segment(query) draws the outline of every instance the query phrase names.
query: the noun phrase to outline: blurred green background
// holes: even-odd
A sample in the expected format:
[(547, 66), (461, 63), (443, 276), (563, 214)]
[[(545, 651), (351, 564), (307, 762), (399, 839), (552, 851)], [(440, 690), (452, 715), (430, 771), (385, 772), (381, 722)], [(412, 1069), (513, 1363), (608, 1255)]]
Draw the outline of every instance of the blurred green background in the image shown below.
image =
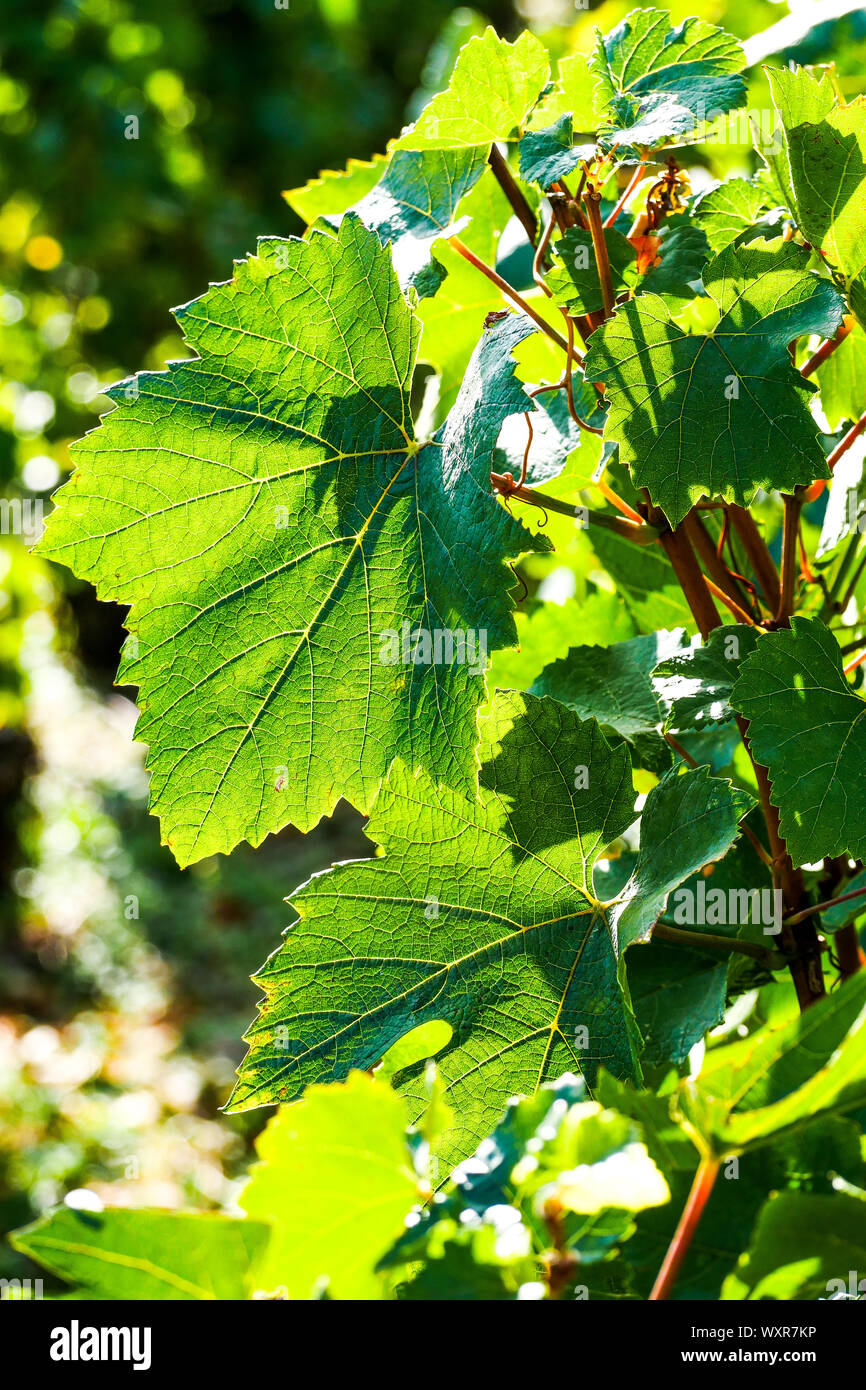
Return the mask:
[[(302, 228), (279, 194), (328, 168), (378, 152), (445, 79), (459, 45), (490, 21), (507, 37), (530, 25), (558, 53), (589, 45), (594, 24), (608, 30), (633, 7), (622, 0), (587, 5), (567, 0), (490, 0), (474, 12), (437, 0), (94, 0), (2, 0), (0, 50), (0, 499), (20, 500), (25, 532), (69, 469), (67, 445), (97, 423), (108, 382), (185, 354), (167, 309), (231, 274), (231, 261), (254, 248), (257, 235), (298, 233)], [(0, 1231), (18, 1226), (83, 1184), (121, 1204), (207, 1207), (228, 1202), (263, 1116), (220, 1117), (257, 996), (248, 976), (276, 946), (288, 914), (282, 899), (299, 882), (331, 861), (365, 853), (361, 819), (346, 808), (307, 838), (290, 832), (179, 873), (147, 814), (143, 748), (133, 743), (134, 692), (113, 689), (123, 614), (62, 571), (31, 558), (23, 535), (0, 536)], [(843, 82), (864, 69), (866, 9), (827, 19), (828, 5), (812, 4), (768, 51), (809, 62), (836, 56)], [(679, 0), (668, 7), (676, 20), (696, 12), (745, 38), (785, 19), (789, 7), (766, 0)], [(697, 152), (710, 174), (751, 169), (749, 150), (725, 146)], [(0, 1244), (0, 1275), (15, 1273), (17, 1257)], [(769, 105), (758, 69), (754, 103)]]

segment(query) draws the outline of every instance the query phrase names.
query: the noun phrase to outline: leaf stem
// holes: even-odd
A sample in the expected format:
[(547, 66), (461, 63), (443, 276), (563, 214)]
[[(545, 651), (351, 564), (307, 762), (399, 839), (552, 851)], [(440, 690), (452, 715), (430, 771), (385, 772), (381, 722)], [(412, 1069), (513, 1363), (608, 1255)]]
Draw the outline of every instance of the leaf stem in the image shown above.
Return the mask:
[(753, 943), (708, 933), (686, 931), (658, 921), (652, 928), (652, 937), (673, 944), (687, 946), (697, 949), (709, 949), (744, 955), (756, 960), (772, 969), (779, 969), (788, 964), (783, 954)]
[(752, 515), (744, 507), (734, 504), (727, 509), (733, 526), (743, 546), (755, 577), (758, 581), (766, 603), (771, 612), (775, 612), (778, 607), (780, 593), (779, 574), (765, 541)]
[(649, 151), (644, 148), (641, 155), (641, 161), (635, 169), (624, 190), (613, 209), (603, 223), (603, 228), (608, 229), (614, 225), (624, 208), (628, 200), (644, 173), (644, 166), (648, 158)]
[(858, 889), (818, 903), (783, 919), (788, 926), (792, 926), (807, 919), (811, 915), (821, 912), (836, 905), (866, 895), (866, 886)]
[(682, 1214), (649, 1297), (649, 1301), (659, 1301), (668, 1299), (705, 1207), (713, 1189), (720, 1167), (720, 1159), (707, 1155), (702, 1158), (697, 1170)]
[(591, 509), (577, 507), (572, 503), (514, 482), (512, 475), (491, 472), (490, 477), (493, 488), (509, 500), (518, 500), (575, 519), (580, 512), (585, 512), (590, 523), (612, 531), (640, 545), (654, 544), (659, 538), (659, 533), (655, 528), (642, 522), (639, 526), (619, 516), (615, 517)]
[(592, 238), (602, 296), (605, 319), (610, 317), (614, 310), (614, 299), (609, 259), (600, 212), (600, 194), (589, 188), (584, 191), (583, 198), (588, 223)]
[(448, 244), (484, 275), (508, 298), (518, 307), (549, 337), (568, 355), (568, 342), (530, 306), (522, 296), (490, 267), (478, 257), (456, 236), (451, 236)]
[(827, 464), (831, 471), (835, 468), (836, 464), (839, 460), (866, 428), (866, 412), (864, 412), (836, 446), (827, 459)]
[(802, 376), (808, 378), (826, 361), (849, 334), (853, 326), (853, 318), (846, 316), (835, 336), (825, 341), (800, 369)]
[(784, 516), (780, 579), (780, 594), (774, 622), (775, 627), (788, 627), (794, 607), (795, 582), (799, 569), (797, 545), (802, 497), (795, 494), (784, 494)]
[(507, 162), (495, 142), (491, 145), (488, 162), (503, 192), (527, 234), (530, 243), (535, 247), (537, 235), (537, 224), (536, 219), (524, 195), (515, 181)]

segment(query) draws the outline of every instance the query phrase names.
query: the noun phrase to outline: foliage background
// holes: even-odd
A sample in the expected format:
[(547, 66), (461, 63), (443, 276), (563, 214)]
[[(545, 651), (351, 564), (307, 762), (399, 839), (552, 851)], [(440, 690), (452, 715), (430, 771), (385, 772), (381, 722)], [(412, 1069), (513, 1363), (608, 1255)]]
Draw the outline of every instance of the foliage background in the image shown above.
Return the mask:
[[(565, 0), (491, 0), (476, 11), (454, 9), (447, 0), (287, 0), (66, 0), (19, 5), (5, 0), (0, 57), (0, 495), (45, 501), (68, 470), (67, 444), (93, 426), (106, 404), (101, 385), (184, 354), (167, 309), (229, 275), (231, 261), (253, 248), (257, 235), (301, 230), (279, 193), (325, 169), (380, 151), (447, 72), (457, 47), (488, 20), (507, 38), (528, 24), (557, 52), (589, 43), (594, 23), (608, 30), (634, 6), (622, 0), (580, 6)], [(136, 713), (127, 692), (112, 689), (123, 617), (64, 572), (32, 559), (18, 537), (1, 536), (0, 560), (0, 1229), (19, 1226), (78, 1186), (111, 1190), (111, 1204), (216, 1207), (229, 1203), (262, 1116), (220, 1117), (256, 994), (246, 977), (277, 944), (287, 916), (281, 897), (318, 868), (366, 852), (361, 820), (346, 808), (306, 839), (289, 832), (180, 874), (147, 814), (143, 750), (130, 741)], [(836, 57), (842, 81), (864, 69), (866, 9), (814, 26), (784, 56), (807, 62)], [(695, 13), (744, 37), (778, 22), (788, 7), (765, 0), (676, 0), (668, 6), (675, 21)], [(707, 175), (750, 171), (744, 146), (704, 148)], [(770, 104), (758, 70), (748, 104), (759, 109)], [(0, 1244), (0, 1275), (19, 1272), (17, 1256)]]

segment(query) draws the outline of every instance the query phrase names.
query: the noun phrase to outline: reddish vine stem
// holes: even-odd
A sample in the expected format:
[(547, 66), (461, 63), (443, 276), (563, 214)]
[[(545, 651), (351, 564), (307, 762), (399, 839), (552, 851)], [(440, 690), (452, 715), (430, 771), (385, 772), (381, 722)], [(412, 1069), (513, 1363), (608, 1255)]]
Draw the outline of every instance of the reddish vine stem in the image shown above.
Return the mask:
[(784, 496), (784, 516), (780, 579), (780, 595), (774, 622), (775, 627), (788, 627), (794, 606), (795, 586), (796, 577), (799, 571), (797, 545), (802, 497), (797, 495), (788, 494)]
[(780, 589), (778, 572), (765, 541), (754, 519), (746, 509), (733, 503), (727, 510), (734, 528), (743, 546), (770, 612), (775, 612), (778, 608)]
[[(567, 516), (573, 520), (581, 509), (571, 503), (516, 483), (510, 473), (502, 474), (491, 472), (490, 477), (494, 489), (507, 499), (523, 501), (542, 509)], [(654, 544), (659, 538), (659, 533), (655, 528), (644, 523), (637, 525), (625, 519), (589, 509), (584, 509), (591, 523), (612, 531), (640, 545)]]
[(592, 238), (601, 289), (605, 318), (611, 317), (614, 309), (614, 298), (609, 260), (600, 211), (600, 195), (590, 188), (583, 193), (583, 201)]
[(685, 531), (680, 526), (673, 530), (663, 531), (660, 537), (660, 541), (671, 563), (702, 637), (706, 640), (712, 630), (721, 625), (721, 619), (718, 613)]
[[(710, 578), (724, 595), (726, 604), (735, 606), (732, 611), (745, 611), (748, 600), (714, 546), (699, 515), (694, 511), (682, 522), (691, 544)], [(745, 620), (749, 625), (754, 625), (753, 617), (747, 616)]]
[(697, 1170), (682, 1214), (649, 1297), (649, 1301), (665, 1300), (669, 1298), (681, 1266), (689, 1248), (696, 1229), (713, 1189), (720, 1167), (720, 1160), (709, 1155), (702, 1158)]
[(839, 460), (866, 428), (866, 411), (858, 419), (827, 458), (827, 464), (832, 472)]
[(613, 209), (603, 223), (603, 228), (608, 229), (614, 225), (624, 208), (628, 200), (644, 173), (644, 166), (648, 157), (648, 150), (643, 150), (640, 163), (635, 169), (624, 190)]
[(492, 143), (488, 158), (488, 162), (501, 188), (513, 210), (523, 226), (532, 245), (535, 246), (537, 235), (537, 221), (527, 201), (516, 182), (506, 161), (495, 143)]
[(785, 957), (779, 953), (759, 945), (732, 938), (715, 935), (711, 933), (685, 931), (659, 921), (654, 924), (652, 930), (652, 937), (676, 945), (681, 945), (696, 949), (718, 950), (730, 954), (741, 954), (758, 961), (769, 969), (780, 969), (786, 964)]
[(835, 336), (825, 341), (807, 361), (801, 369), (801, 375), (808, 378), (826, 361), (849, 334), (853, 325), (853, 320), (846, 317)]
[(521, 295), (490, 267), (478, 257), (456, 236), (451, 236), (448, 244), (484, 275), (508, 298), (533, 320), (542, 332), (549, 336), (568, 355), (568, 342), (552, 326), (543, 319)]

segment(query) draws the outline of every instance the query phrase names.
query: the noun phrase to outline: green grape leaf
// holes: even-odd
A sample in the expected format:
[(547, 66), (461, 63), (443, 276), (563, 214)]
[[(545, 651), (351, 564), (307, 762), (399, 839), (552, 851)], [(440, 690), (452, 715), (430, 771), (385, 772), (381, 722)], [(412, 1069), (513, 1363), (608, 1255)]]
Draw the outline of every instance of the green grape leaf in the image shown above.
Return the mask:
[(158, 1301), (171, 1300), (238, 1300), (249, 1296), (250, 1269), (262, 1254), (269, 1235), (267, 1225), (216, 1215), (142, 1209), (111, 1209), (99, 1212), (64, 1207), (9, 1235), (12, 1247), (75, 1286), (76, 1296), (86, 1299)]
[(537, 183), (542, 189), (546, 189), (572, 172), (580, 160), (591, 158), (594, 151), (594, 145), (575, 146), (573, 139), (573, 120), (570, 112), (560, 116), (551, 126), (536, 130), (528, 130), (520, 141), (518, 149), (520, 175), (525, 181)]
[(702, 272), (709, 255), (709, 247), (704, 231), (680, 217), (664, 224), (659, 232), (658, 263), (651, 266), (635, 283), (635, 294), (647, 291), (675, 300), (688, 300), (695, 297), (694, 283), (700, 285)]
[[(336, 236), (316, 232), (306, 241), (266, 241), (230, 284), (218, 286), (177, 314), (198, 358), (112, 389), (119, 407), (75, 449), (78, 470), (59, 498), (40, 549), (95, 583), (101, 596), (132, 604), (121, 680), (140, 686), (139, 738), (150, 743), (152, 806), (180, 863), (229, 850), (242, 838), (255, 844), (290, 821), (307, 830), (344, 795), (365, 810), (394, 754), (469, 789), (476, 781), (474, 713), (484, 698), (483, 651), (515, 642), (507, 558), (550, 544), (532, 536), (490, 495), (488, 462), (503, 420), (528, 403), (509, 352), (533, 327), (513, 314), (484, 332), (458, 401), (435, 440), (420, 450), (412, 435), (408, 402), (419, 327), (396, 282), (389, 252), (355, 217), (346, 216)], [(444, 634), (436, 660), (435, 633)]]
[(686, 334), (674, 321), (662, 298), (647, 293), (619, 309), (591, 338), (585, 366), (587, 380), (604, 382), (610, 406), (604, 434), (620, 442), (621, 459), (630, 465), (635, 486), (648, 488), (652, 499), (676, 526), (704, 493), (748, 506), (758, 488), (786, 490), (829, 474), (815, 424), (806, 405), (811, 390), (792, 365), (787, 344), (799, 334), (814, 331), (832, 337), (841, 321), (843, 302), (833, 286), (807, 270), (809, 254), (791, 242), (779, 240), (726, 248), (703, 272), (703, 284), (722, 312), (713, 332)]
[(849, 319), (853, 326), (848, 334), (816, 372), (816, 379), (820, 390), (821, 406), (831, 430), (836, 432), (845, 421), (856, 421), (866, 408), (866, 342), (866, 334), (859, 324)]
[(712, 252), (718, 253), (751, 229), (768, 203), (768, 195), (765, 187), (758, 180), (734, 177), (700, 194), (696, 199), (693, 208), (693, 219), (705, 233)]
[(698, 1077), (682, 1082), (674, 1097), (674, 1107), (705, 1149), (718, 1154), (744, 1151), (778, 1139), (833, 1113), (862, 1106), (866, 1098), (866, 974), (862, 970), (797, 1017), (770, 1021), (751, 1036), (708, 1051)]
[(655, 9), (633, 10), (604, 38), (599, 33), (591, 67), (597, 78), (595, 102), (607, 112), (600, 133), (605, 143), (652, 147), (674, 140), (678, 143), (698, 136), (707, 122), (743, 103), (747, 89), (740, 73), (746, 63), (745, 54), (735, 38), (723, 30), (692, 17), (673, 28), (669, 13)]
[(633, 874), (610, 908), (609, 921), (615, 951), (620, 959), (630, 945), (648, 940), (654, 923), (664, 912), (670, 892), (696, 871), (724, 857), (739, 834), (739, 823), (755, 802), (750, 794), (734, 787), (728, 780), (710, 776), (708, 768), (701, 766), (680, 774), (673, 769), (649, 793), (641, 817), (640, 847)]
[(230, 1105), (235, 1110), (292, 1098), (309, 1082), (344, 1075), (350, 1067), (370, 1068), (409, 1028), (439, 1018), (453, 1027), (453, 1039), (436, 1059), (464, 1128), (449, 1141), (465, 1151), (491, 1126), (514, 1089), (529, 1093), (569, 1066), (592, 1079), (600, 1062), (619, 1075), (635, 1075), (634, 1037), (602, 908), (591, 891), (591, 866), (607, 844), (621, 834), (633, 818), (630, 764), (625, 746), (612, 751), (595, 722), (584, 722), (554, 702), (501, 691), (481, 720), (481, 798), (474, 802), (396, 764), (381, 789), (365, 833), (381, 848), (376, 861), (340, 866), (304, 886), (291, 900), (301, 918), (256, 978), (265, 993), (258, 1020), (247, 1033), (250, 1049)]
[(755, 629), (742, 625), (723, 625), (713, 630), (705, 642), (699, 642), (664, 658), (655, 669), (653, 684), (657, 697), (666, 709), (665, 729), (702, 732), (709, 726), (725, 723), (735, 718), (735, 713), (730, 704), (731, 690), (740, 668), (739, 661), (755, 649), (758, 634)]
[(546, 50), (535, 36), (525, 30), (513, 44), (501, 39), (489, 26), (481, 37), (473, 37), (460, 51), (447, 90), (432, 98), (413, 125), (394, 143), (397, 149), (455, 149), (513, 139), (522, 133), (528, 115), (549, 78), (549, 63)]
[(355, 1071), (344, 1083), (311, 1087), (300, 1104), (280, 1109), (257, 1140), (258, 1161), (239, 1200), (248, 1215), (272, 1227), (271, 1240), (256, 1272), (257, 1287), (266, 1293), (281, 1290), (290, 1299), (309, 1299), (323, 1284), (328, 1297), (339, 1299), (375, 1299), (384, 1296), (383, 1280), (375, 1273), (378, 1262), (401, 1232), (405, 1215), (420, 1195), (406, 1138), (406, 1102), (387, 1085)]
[(414, 288), (422, 299), (434, 295), (445, 278), (447, 271), (433, 255), (433, 245), (436, 240), (462, 229), (464, 218), (458, 218), (459, 206), (487, 169), (487, 147), (474, 146), (455, 150), (394, 151), (381, 180), (351, 210), (382, 242), (391, 244), (394, 268), (403, 291)]
[(652, 940), (646, 947), (629, 953), (627, 960), (627, 977), (638, 1027), (644, 1041), (642, 1060), (648, 1066), (680, 1065), (708, 1030), (716, 1026), (724, 1016), (727, 987), (727, 963), (718, 955)]
[(844, 541), (856, 533), (862, 535), (866, 528), (866, 440), (860, 435), (838, 461), (834, 469), (816, 553), (818, 560), (828, 556)]
[(843, 283), (853, 312), (866, 327), (866, 112), (866, 100), (861, 96), (846, 105), (838, 105), (829, 74), (818, 81), (807, 71), (783, 69), (766, 69), (775, 106), (782, 121), (783, 150), (770, 158), (803, 236), (821, 253)]
[(866, 1197), (847, 1193), (817, 1195), (792, 1191), (773, 1193), (761, 1210), (748, 1250), (740, 1258), (736, 1271), (725, 1280), (721, 1296), (722, 1300), (813, 1300), (831, 1297), (862, 1300), (866, 1294)]
[(780, 810), (780, 830), (795, 864), (812, 863), (821, 858), (849, 853), (858, 859), (866, 855), (866, 784), (862, 775), (866, 759), (866, 704), (850, 687), (843, 673), (841, 655), (835, 638), (820, 620), (794, 617), (791, 628), (763, 635), (752, 654), (743, 662), (731, 696), (733, 707), (750, 722), (750, 743), (757, 761), (769, 769), (772, 802)]
[(565, 657), (548, 664), (530, 688), (533, 694), (551, 696), (575, 711), (582, 718), (596, 718), (605, 730), (613, 730), (632, 744), (642, 765), (657, 773), (662, 773), (672, 766), (671, 752), (661, 733), (663, 717), (653, 685), (652, 674), (657, 664), (683, 649), (683, 629), (672, 632), (662, 631), (605, 646), (582, 645), (572, 648)]
[(368, 194), (381, 179), (389, 162), (388, 155), (376, 154), (369, 162), (350, 158), (343, 170), (325, 170), (301, 187), (285, 191), (282, 195), (289, 205), (309, 227), (320, 217), (344, 213)]

